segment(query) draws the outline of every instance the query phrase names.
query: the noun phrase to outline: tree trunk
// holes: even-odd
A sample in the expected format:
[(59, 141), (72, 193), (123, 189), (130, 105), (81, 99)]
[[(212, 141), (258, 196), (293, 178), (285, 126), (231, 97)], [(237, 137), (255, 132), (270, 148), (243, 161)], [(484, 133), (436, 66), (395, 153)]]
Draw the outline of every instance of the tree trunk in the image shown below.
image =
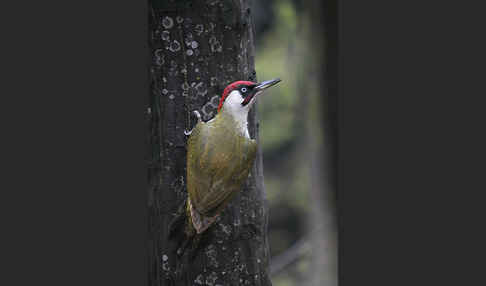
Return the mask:
[[(191, 130), (196, 121), (191, 111), (198, 110), (206, 122), (215, 115), (219, 99), (225, 86), (236, 80), (256, 80), (254, 65), (253, 33), (251, 21), (249, 0), (216, 0), (196, 1), (152, 0), (150, 4), (149, 40), (150, 44), (151, 91), (147, 103), (147, 153), (149, 186), (148, 191), (148, 251), (149, 285), (272, 285), (267, 272), (269, 260), (267, 237), (267, 205), (264, 197), (261, 153), (260, 149), (248, 180), (238, 195), (223, 212), (219, 220), (204, 233), (199, 250), (191, 257), (177, 255), (177, 241), (168, 240), (168, 225), (180, 204), (187, 198), (186, 179), (186, 148), (187, 138), (183, 130)], [(255, 106), (249, 114), (249, 131), (252, 138), (258, 139), (258, 126)]]
[[(337, 70), (337, 5), (336, 0), (314, 0), (306, 2), (309, 18), (309, 28), (308, 43), (312, 46), (313, 61), (308, 64), (309, 71), (314, 75), (313, 82), (320, 88), (315, 88), (316, 92), (308, 92), (309, 111), (307, 118), (307, 134), (311, 181), (311, 214), (310, 223), (315, 230), (312, 240), (313, 245), (312, 260), (312, 267), (314, 274), (311, 278), (308, 285), (315, 286), (334, 286), (338, 285), (337, 268), (338, 261), (337, 252), (338, 241), (337, 234), (337, 221), (335, 207), (337, 163), (337, 119), (336, 115), (337, 109), (337, 88), (336, 84)], [(325, 36), (316, 41), (315, 35), (321, 33)]]

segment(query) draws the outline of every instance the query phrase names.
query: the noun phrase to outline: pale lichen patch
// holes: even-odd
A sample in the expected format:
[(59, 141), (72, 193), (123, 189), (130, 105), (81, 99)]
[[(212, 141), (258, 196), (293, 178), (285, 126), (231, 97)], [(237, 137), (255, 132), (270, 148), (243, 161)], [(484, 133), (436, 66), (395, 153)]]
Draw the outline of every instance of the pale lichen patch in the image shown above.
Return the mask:
[(197, 34), (199, 36), (203, 33), (204, 29), (204, 28), (203, 24), (197, 24), (194, 29), (194, 30)]
[(170, 32), (165, 30), (165, 32), (164, 30), (161, 34), (161, 39), (165, 41), (169, 41), (170, 37)]
[(201, 274), (199, 274), (194, 281), (196, 284), (203, 285), (204, 281), (204, 276)]
[(211, 286), (215, 286), (215, 283), (217, 279), (218, 278), (216, 273), (214, 271), (210, 273), (206, 278), (206, 285)]
[(222, 224), (224, 223), (219, 223), (219, 225), (221, 229), (223, 232), (224, 233), (229, 237), (231, 234), (231, 227), (228, 225)]
[(178, 52), (181, 48), (181, 47), (180, 43), (176, 40), (175, 40), (170, 43), (169, 50), (172, 52)]
[(173, 19), (171, 17), (167, 16), (165, 16), (162, 20), (162, 24), (165, 29), (169, 29), (173, 27), (174, 23)]
[(209, 265), (215, 268), (219, 268), (219, 264), (217, 258), (217, 254), (216, 247), (212, 244), (208, 246), (206, 250), (206, 256), (207, 256), (209, 261)]

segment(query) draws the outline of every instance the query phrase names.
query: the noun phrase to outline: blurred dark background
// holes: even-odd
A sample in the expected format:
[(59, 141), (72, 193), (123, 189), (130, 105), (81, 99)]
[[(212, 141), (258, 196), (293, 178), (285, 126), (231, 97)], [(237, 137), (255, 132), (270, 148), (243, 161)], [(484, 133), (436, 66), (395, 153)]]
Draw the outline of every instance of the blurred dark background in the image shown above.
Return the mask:
[(260, 122), (260, 142), (263, 151), (264, 179), (266, 195), (269, 203), (270, 220), (269, 225), (269, 244), (272, 257), (271, 262), (272, 283), (276, 286), (305, 285), (319, 285), (326, 286), (337, 285), (337, 241), (332, 176), (323, 176), (326, 170), (331, 168), (322, 161), (333, 154), (324, 152), (326, 129), (322, 123), (328, 102), (323, 99), (328, 97), (326, 82), (321, 80), (325, 69), (321, 64), (325, 59), (320, 52), (326, 45), (324, 20), (320, 25), (316, 23), (322, 15), (313, 10), (324, 8), (318, 1), (280, 0), (253, 1), (252, 12), (256, 36), (256, 59), (255, 63), (258, 80), (265, 80), (277, 77), (282, 78), (282, 83), (267, 92), (258, 102), (258, 114)]

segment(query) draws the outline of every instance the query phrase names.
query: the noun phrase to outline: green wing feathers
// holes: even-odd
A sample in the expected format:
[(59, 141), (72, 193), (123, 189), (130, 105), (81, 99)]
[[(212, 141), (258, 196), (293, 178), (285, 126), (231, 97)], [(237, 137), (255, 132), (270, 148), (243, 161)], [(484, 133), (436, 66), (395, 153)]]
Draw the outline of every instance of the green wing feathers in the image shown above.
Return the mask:
[(221, 212), (229, 202), (238, 192), (247, 178), (250, 171), (253, 165), (257, 148), (255, 140), (247, 138), (238, 134), (234, 134), (235, 130), (224, 126), (218, 126), (218, 121), (207, 123), (199, 122), (195, 127), (188, 141), (187, 172), (187, 184), (189, 196), (194, 208), (201, 214), (205, 216), (213, 216)]

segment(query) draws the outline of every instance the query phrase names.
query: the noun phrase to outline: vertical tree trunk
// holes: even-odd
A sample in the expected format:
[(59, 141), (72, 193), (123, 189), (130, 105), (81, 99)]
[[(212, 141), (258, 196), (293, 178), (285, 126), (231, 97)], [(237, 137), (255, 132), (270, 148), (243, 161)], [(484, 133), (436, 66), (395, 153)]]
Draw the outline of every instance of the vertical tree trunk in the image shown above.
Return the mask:
[[(226, 85), (237, 80), (256, 80), (254, 64), (253, 32), (250, 16), (251, 12), (249, 0), (213, 0), (199, 1), (151, 0), (150, 5), (151, 10), (149, 32), (151, 51), (151, 92), (148, 97), (147, 118), (148, 150), (147, 154), (149, 187), (148, 192), (148, 247), (149, 285), (271, 285), (267, 272), (269, 255), (266, 235), (267, 221), (267, 208), (264, 196), (261, 151), (257, 155), (257, 160), (245, 185), (239, 194), (225, 210), (219, 221), (212, 225), (204, 234), (201, 247), (193, 258), (177, 258), (175, 242), (168, 240), (168, 225), (179, 205), (187, 198), (186, 181), (186, 137), (183, 130), (189, 130), (196, 124), (191, 112), (198, 109), (206, 122), (215, 115), (221, 93)], [(255, 106), (249, 115), (249, 129), (251, 137), (258, 139), (258, 126)]]
[[(314, 58), (312, 62), (308, 63), (309, 73), (314, 74), (313, 83), (316, 87), (314, 92), (308, 92), (309, 111), (307, 118), (307, 137), (309, 144), (309, 152), (308, 156), (311, 167), (311, 197), (313, 202), (310, 222), (315, 230), (312, 240), (314, 246), (312, 258), (312, 267), (314, 274), (311, 278), (308, 285), (336, 286), (338, 281), (337, 264), (337, 225), (335, 205), (337, 164), (337, 119), (336, 115), (337, 109), (337, 88), (336, 84), (337, 68), (337, 0), (311, 0), (306, 3), (309, 17), (309, 35), (307, 36)], [(315, 40), (315, 34), (324, 34), (322, 38)]]

